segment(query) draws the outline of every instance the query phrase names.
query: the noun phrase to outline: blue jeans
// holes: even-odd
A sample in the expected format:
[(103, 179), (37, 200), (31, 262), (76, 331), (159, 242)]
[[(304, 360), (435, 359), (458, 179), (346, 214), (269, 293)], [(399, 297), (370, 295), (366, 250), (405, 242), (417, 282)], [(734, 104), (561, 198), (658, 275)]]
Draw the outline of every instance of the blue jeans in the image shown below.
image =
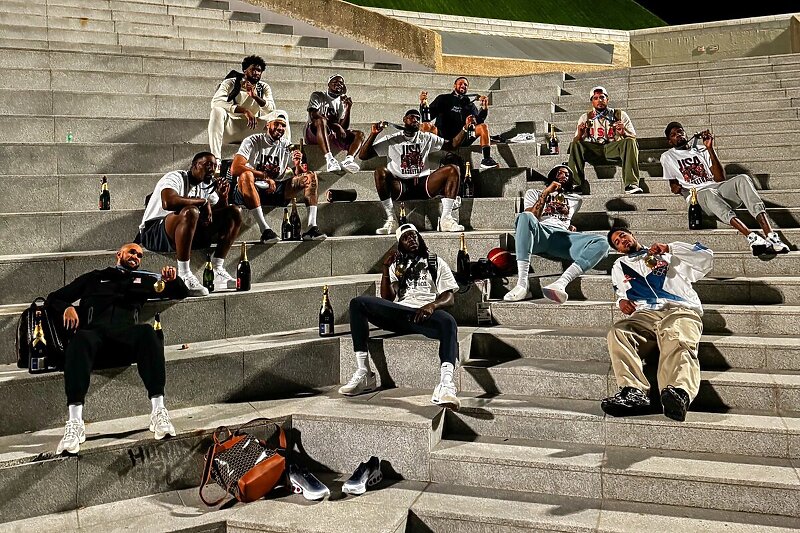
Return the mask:
[(545, 254), (562, 259), (573, 260), (583, 271), (587, 271), (608, 255), (609, 248), (605, 238), (601, 236), (577, 232), (573, 232), (553, 226), (540, 223), (538, 219), (531, 212), (525, 211), (516, 216), (515, 227), (516, 254), (517, 260), (524, 261), (529, 259), (530, 254)]

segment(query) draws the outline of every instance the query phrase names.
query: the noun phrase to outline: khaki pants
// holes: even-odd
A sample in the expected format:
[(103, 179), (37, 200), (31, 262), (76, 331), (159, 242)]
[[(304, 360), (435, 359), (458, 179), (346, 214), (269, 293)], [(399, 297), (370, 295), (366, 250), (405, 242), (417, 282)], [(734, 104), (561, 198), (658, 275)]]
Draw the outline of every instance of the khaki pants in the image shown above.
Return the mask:
[(647, 395), (651, 386), (644, 374), (641, 353), (657, 346), (659, 353), (659, 358), (657, 376), (659, 391), (670, 385), (685, 390), (692, 401), (698, 393), (700, 381), (700, 368), (697, 354), (698, 346), (702, 333), (702, 322), (700, 317), (695, 311), (682, 308), (661, 311), (643, 310), (615, 323), (607, 337), (610, 356), (617, 383), (620, 388), (628, 386), (642, 390)]
[(208, 132), (210, 152), (214, 154), (217, 159), (221, 158), (222, 145), (225, 143), (238, 142), (243, 140), (249, 136), (258, 133), (263, 133), (267, 124), (262, 118), (257, 119), (258, 124), (255, 129), (248, 128), (246, 115), (231, 115), (225, 108), (212, 108), (208, 128)]
[(638, 157), (639, 157), (638, 145), (635, 138), (628, 137), (620, 140), (602, 144), (583, 141), (572, 141), (569, 149), (570, 153), (568, 165), (573, 174), (573, 181), (578, 188), (585, 179), (584, 167), (587, 162), (595, 165), (614, 164), (621, 164), (623, 171), (623, 179), (624, 185), (638, 185), (640, 176)]

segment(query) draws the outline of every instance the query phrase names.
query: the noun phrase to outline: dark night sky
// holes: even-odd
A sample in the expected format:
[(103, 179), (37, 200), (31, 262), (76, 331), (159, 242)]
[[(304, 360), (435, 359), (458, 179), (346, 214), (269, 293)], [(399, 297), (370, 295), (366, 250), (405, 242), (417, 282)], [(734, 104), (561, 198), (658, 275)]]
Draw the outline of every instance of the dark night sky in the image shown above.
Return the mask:
[(655, 0), (635, 0), (641, 5), (671, 25), (685, 24), (772, 15), (785, 13), (800, 12), (800, 0), (759, 0), (729, 1), (724, 4), (701, 0), (678, 2), (667, 2)]

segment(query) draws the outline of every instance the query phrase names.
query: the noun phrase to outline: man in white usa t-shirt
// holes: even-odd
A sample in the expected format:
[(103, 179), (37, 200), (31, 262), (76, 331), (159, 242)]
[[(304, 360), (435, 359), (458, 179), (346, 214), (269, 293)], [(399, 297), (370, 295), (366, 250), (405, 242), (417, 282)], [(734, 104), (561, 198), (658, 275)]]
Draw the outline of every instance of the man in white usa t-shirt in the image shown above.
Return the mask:
[[(706, 214), (714, 216), (723, 222), (729, 224), (746, 237), (754, 255), (788, 253), (789, 249), (772, 228), (766, 213), (764, 204), (757, 192), (750, 177), (745, 174), (740, 174), (728, 179), (713, 146), (714, 137), (708, 129), (698, 134), (702, 141), (702, 146), (697, 146), (696, 140), (691, 146), (681, 123), (672, 121), (665, 127), (665, 135), (671, 148), (662, 154), (661, 161), (665, 179), (669, 180), (672, 193), (681, 194), (689, 200), (692, 188), (696, 190), (698, 203)], [(764, 233), (766, 240), (746, 226), (736, 215), (734, 209), (743, 204), (756, 220)]]

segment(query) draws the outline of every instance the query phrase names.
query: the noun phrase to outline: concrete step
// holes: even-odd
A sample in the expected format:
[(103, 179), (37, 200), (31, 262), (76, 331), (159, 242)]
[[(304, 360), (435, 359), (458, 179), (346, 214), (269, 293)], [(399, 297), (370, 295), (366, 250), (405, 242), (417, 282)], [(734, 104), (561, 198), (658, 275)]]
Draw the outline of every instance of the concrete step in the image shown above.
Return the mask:
[[(675, 228), (688, 225), (687, 215), (683, 210), (679, 212), (665, 210), (644, 212), (635, 211), (579, 212), (573, 218), (573, 224), (580, 228), (592, 229), (609, 228), (613, 225), (623, 225), (637, 229), (657, 229), (662, 227)], [(766, 208), (767, 215), (777, 227), (798, 227), (800, 209), (790, 208)], [(735, 210), (738, 217), (749, 227), (754, 228), (758, 227), (753, 217), (743, 210)], [(728, 226), (719, 221), (708, 217), (703, 217), (703, 228), (720, 228)], [(658, 217), (653, 217), (654, 213), (658, 213)]]
[[(180, 302), (152, 302), (147, 304), (142, 312), (142, 320), (150, 320), (155, 312), (160, 312), (166, 340), (170, 344), (193, 343), (318, 327), (319, 304), (323, 286), (328, 284), (335, 311), (336, 324), (348, 324), (348, 303), (352, 298), (364, 294), (375, 294), (375, 283), (380, 276), (374, 274), (312, 278), (300, 281), (290, 281), (266, 283), (254, 283), (250, 292), (216, 292), (206, 297), (190, 298)], [(16, 364), (14, 341), (19, 315), (30, 304), (0, 305), (0, 364)], [(269, 320), (253, 320), (254, 316), (269, 316)]]
[(641, 450), (635, 448), (568, 445), (539, 441), (493, 439), (481, 437), (471, 442), (446, 440), (441, 442), (431, 454), (432, 480), (441, 483), (479, 486), (485, 489), (512, 489), (522, 491), (539, 491), (550, 494), (594, 498), (607, 498), (646, 503), (659, 503), (677, 486), (682, 487), (680, 502), (684, 506), (711, 509), (782, 515), (796, 517), (800, 514), (798, 491), (800, 487), (796, 471), (789, 460), (693, 453)]
[[(639, 117), (647, 117), (644, 124), (665, 125), (671, 121), (676, 120), (686, 125), (695, 124), (701, 124), (714, 126), (718, 123), (730, 123), (735, 119), (725, 104), (714, 104), (710, 105), (696, 106), (690, 109), (686, 107), (651, 109), (645, 109), (627, 111), (636, 128), (638, 122), (643, 122)], [(758, 116), (767, 119), (780, 119), (789, 120), (798, 116), (798, 108), (789, 102), (773, 102), (769, 108), (758, 112)], [(585, 110), (559, 112), (559, 119), (569, 123), (575, 124)]]
[[(4, 253), (17, 254), (115, 249), (122, 243), (133, 239), (137, 233), (144, 209), (130, 210), (54, 212), (30, 214), (10, 214), (0, 215), (0, 238), (4, 243)], [(379, 202), (355, 202), (351, 203), (324, 203), (319, 206), (318, 222), (319, 230), (331, 236), (374, 235), (376, 229), (383, 225), (386, 216), (382, 206)], [(507, 219), (512, 220), (515, 204), (514, 198), (478, 198), (463, 201), (460, 209), (454, 213), (467, 230), (486, 230), (494, 228), (498, 214), (507, 213)], [(414, 201), (407, 204), (409, 221), (414, 224), (422, 231), (436, 230), (441, 210), (440, 201)], [(267, 221), (274, 228), (280, 228), (283, 216), (282, 208), (264, 209)], [(256, 241), (261, 237), (257, 227), (248, 224), (239, 235), (240, 239)], [(307, 220), (306, 208), (301, 205), (298, 209), (302, 220)]]

